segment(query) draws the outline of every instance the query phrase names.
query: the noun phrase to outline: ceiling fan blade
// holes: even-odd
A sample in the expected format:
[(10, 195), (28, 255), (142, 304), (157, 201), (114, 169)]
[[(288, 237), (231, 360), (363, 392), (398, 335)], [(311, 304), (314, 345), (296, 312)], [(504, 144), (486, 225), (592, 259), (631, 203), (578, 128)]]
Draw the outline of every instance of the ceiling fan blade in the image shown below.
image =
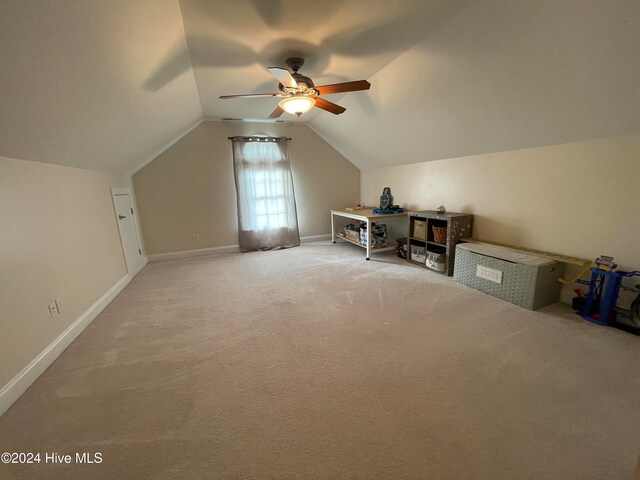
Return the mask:
[(291, 88), (296, 88), (298, 87), (297, 83), (288, 70), (278, 67), (270, 67), (266, 69), (284, 86)]
[(271, 119), (277, 118), (284, 113), (284, 110), (280, 107), (278, 106), (269, 116), (268, 118)]
[(334, 103), (328, 101), (316, 96), (312, 96), (316, 101), (315, 106), (331, 113), (338, 115), (345, 111), (347, 109)]
[(321, 94), (329, 94), (347, 92), (355, 91), (368, 90), (371, 85), (368, 81), (364, 80), (346, 82), (328, 85), (319, 86), (313, 87)]
[(272, 97), (280, 95), (281, 94), (275, 93), (261, 93), (259, 94), (253, 94), (231, 95), (226, 95), (218, 97), (221, 99), (240, 98), (245, 97), (243, 98), (264, 97)]

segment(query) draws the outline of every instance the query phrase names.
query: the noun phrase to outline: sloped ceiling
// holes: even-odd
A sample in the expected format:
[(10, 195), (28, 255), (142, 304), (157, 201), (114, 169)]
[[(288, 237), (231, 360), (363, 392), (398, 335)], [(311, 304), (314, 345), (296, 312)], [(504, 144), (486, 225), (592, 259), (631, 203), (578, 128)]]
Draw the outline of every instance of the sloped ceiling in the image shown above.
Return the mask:
[(7, 0), (0, 3), (0, 156), (120, 172), (142, 161), (203, 117), (192, 71), (188, 68), (161, 89), (148, 84), (149, 77), (168, 52), (185, 48), (185, 33), (177, 0), (118, 0), (98, 1), (76, 0)]
[(355, 165), (364, 168), (404, 164), (525, 148), (640, 132), (640, 3), (636, 0), (539, 0), (532, 2), (505, 0), (474, 1), (371, 78), (372, 88), (365, 94), (349, 94), (342, 101), (348, 112), (333, 118), (323, 114), (312, 121), (312, 127)]
[[(299, 72), (311, 77), (316, 85), (363, 79), (370, 77), (453, 15), (464, 2), (459, 0), (326, 0), (321, 2), (306, 0), (236, 0), (232, 1), (180, 0), (189, 49), (170, 56), (153, 78), (159, 86), (169, 81), (181, 71), (175, 65), (184, 65), (183, 58), (190, 54), (205, 117), (215, 119), (224, 118), (265, 119), (278, 106), (275, 98), (220, 100), (219, 95), (276, 92), (278, 82), (265, 69), (270, 66), (285, 67), (285, 59), (292, 56), (302, 57), (306, 62)], [(308, 122), (323, 111), (314, 109), (299, 119), (289, 114), (282, 115), (282, 120)], [(333, 95), (328, 100), (339, 101), (341, 97)]]
[(640, 3), (636, 0), (539, 0), (532, 2), (505, 0), (233, 0), (55, 0), (8, 0), (0, 3), (0, 156), (121, 172), (145, 162), (203, 118), (265, 119), (276, 106), (276, 99), (219, 100), (219, 95), (275, 91), (276, 83), (266, 70), (266, 66), (283, 66), (287, 56), (303, 56), (307, 61), (301, 72), (321, 84), (368, 78), (372, 90), (325, 97), (348, 108), (340, 117), (315, 109), (298, 119), (285, 113), (282, 120), (306, 122), (359, 168), (409, 163), (536, 146), (640, 131)]

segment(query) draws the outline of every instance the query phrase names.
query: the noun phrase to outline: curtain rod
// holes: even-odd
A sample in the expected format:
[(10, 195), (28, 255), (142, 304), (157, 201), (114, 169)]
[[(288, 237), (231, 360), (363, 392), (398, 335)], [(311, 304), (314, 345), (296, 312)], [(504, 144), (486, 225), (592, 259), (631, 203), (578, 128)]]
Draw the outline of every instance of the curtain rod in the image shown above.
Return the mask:
[(228, 139), (232, 140), (237, 139), (248, 140), (255, 139), (259, 141), (262, 140), (272, 139), (276, 140), (277, 139), (281, 140), (284, 139), (288, 140), (292, 140), (292, 138), (286, 137), (267, 137), (247, 136), (236, 136), (232, 137), (228, 137)]

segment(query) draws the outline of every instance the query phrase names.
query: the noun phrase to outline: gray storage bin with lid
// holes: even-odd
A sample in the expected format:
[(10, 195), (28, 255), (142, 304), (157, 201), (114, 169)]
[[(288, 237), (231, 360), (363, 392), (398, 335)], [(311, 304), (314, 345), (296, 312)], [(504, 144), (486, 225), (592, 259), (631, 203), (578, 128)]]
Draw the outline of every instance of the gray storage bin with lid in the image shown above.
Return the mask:
[(490, 245), (466, 243), (457, 245), (455, 259), (454, 280), (465, 285), (517, 305), (533, 310), (558, 301), (561, 284), (556, 280), (564, 274), (564, 264), (542, 257), (519, 252), (507, 248)]

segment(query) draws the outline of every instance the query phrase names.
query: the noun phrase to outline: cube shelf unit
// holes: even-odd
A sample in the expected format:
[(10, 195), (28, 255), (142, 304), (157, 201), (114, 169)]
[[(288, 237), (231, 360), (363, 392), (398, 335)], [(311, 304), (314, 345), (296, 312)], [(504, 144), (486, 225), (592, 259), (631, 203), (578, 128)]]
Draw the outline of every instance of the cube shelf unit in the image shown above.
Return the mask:
[[(455, 249), (461, 238), (472, 236), (473, 218), (471, 214), (448, 212), (440, 214), (435, 211), (426, 210), (426, 211), (408, 212), (408, 234), (407, 243), (408, 251), (407, 260), (427, 268), (424, 260), (417, 261), (412, 255), (412, 246), (425, 247), (425, 256), (431, 253), (445, 255), (445, 268), (443, 272), (438, 272), (450, 276), (454, 273)], [(434, 240), (433, 226), (447, 228), (446, 243), (439, 243)]]

